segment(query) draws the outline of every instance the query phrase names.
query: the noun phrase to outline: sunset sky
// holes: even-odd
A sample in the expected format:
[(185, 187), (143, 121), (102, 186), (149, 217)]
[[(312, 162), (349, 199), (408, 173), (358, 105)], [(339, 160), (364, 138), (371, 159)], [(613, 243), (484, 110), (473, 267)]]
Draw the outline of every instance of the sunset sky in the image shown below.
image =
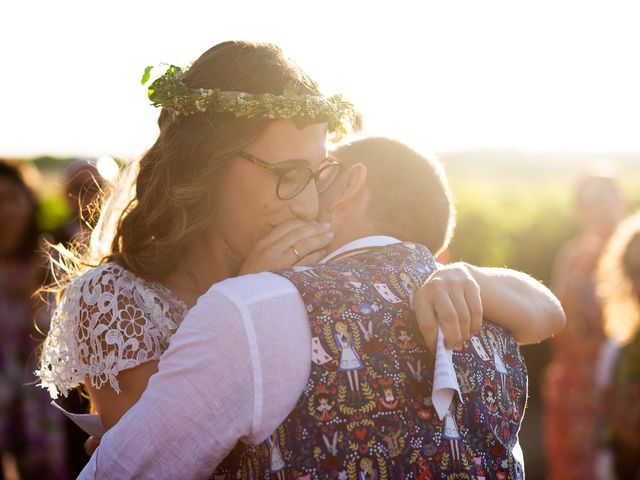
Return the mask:
[(157, 111), (149, 104), (139, 80), (145, 66), (163, 62), (185, 65), (215, 43), (230, 39), (268, 40), (279, 45), (321, 83), (327, 93), (341, 92), (358, 105), (365, 117), (365, 133), (394, 136), (419, 149), (438, 152), (477, 148), (513, 148), (531, 151), (640, 151), (640, 6), (639, 2), (597, 1), (421, 1), (413, 2), (335, 1), (311, 2), (289, 1), (116, 1), (111, 2), (63, 1), (4, 1), (0, 7), (1, 104), (0, 127), (0, 156), (29, 156), (38, 154), (135, 157), (155, 140)]

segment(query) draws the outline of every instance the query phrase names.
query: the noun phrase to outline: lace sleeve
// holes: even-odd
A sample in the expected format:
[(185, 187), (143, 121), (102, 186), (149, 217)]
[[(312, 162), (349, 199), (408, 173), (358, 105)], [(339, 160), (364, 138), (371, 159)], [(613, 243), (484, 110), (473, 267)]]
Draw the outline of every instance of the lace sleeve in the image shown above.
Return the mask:
[(111, 263), (91, 270), (72, 282), (67, 288), (60, 303), (53, 314), (49, 333), (44, 343), (40, 366), (36, 374), (41, 380), (41, 386), (48, 389), (52, 397), (56, 399), (60, 392), (65, 395), (88, 378), (94, 388), (100, 388), (107, 384), (120, 394), (117, 376), (119, 372), (159, 358), (186, 312), (186, 307), (174, 298), (168, 298), (168, 292), (159, 285), (146, 282), (119, 266)]

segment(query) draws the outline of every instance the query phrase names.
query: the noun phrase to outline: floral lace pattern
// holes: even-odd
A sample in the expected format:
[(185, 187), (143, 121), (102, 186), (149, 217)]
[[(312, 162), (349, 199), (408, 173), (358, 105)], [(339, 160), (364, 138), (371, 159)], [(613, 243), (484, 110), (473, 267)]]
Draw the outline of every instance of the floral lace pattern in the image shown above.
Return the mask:
[(90, 270), (73, 281), (67, 288), (60, 303), (52, 315), (50, 330), (44, 343), (40, 367), (35, 373), (41, 380), (40, 386), (48, 389), (53, 399), (61, 393), (65, 395), (88, 378), (94, 388), (100, 388), (107, 384), (120, 394), (120, 390), (116, 376), (118, 372), (135, 367), (149, 361), (158, 359), (168, 346), (171, 335), (175, 332), (187, 311), (187, 306), (162, 285), (142, 279), (115, 263), (108, 263)]

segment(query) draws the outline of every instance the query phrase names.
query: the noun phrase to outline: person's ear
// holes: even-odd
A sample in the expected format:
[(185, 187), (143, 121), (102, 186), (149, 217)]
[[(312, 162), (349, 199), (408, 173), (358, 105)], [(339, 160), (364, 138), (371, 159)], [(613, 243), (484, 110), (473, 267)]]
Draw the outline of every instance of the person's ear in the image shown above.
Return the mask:
[(347, 171), (342, 173), (338, 180), (340, 182), (336, 186), (336, 190), (331, 199), (328, 206), (330, 210), (352, 203), (355, 199), (364, 194), (366, 190), (367, 168), (363, 163), (357, 163), (350, 166)]

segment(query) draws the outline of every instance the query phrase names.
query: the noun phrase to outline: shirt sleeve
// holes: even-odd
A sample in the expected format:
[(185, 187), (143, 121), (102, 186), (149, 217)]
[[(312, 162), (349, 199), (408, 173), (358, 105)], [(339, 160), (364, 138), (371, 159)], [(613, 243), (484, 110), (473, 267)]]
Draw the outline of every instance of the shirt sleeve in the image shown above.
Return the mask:
[(160, 361), (158, 373), (152, 376), (142, 397), (102, 439), (100, 446), (79, 478), (119, 479), (124, 478), (155, 479), (188, 479), (207, 478), (233, 447), (239, 438), (249, 437), (255, 417), (254, 365), (243, 317), (243, 306), (237, 304), (225, 295), (212, 289), (200, 299), (187, 315)]
[(250, 437), (245, 440), (251, 443), (259, 443), (265, 440), (286, 418), (296, 405), (303, 392), (309, 376), (311, 365), (311, 333), (305, 305), (296, 288), (289, 280), (271, 273), (265, 273), (246, 278), (240, 283), (241, 277), (234, 282), (226, 281), (221, 285), (229, 296), (242, 293), (251, 297), (253, 301), (247, 302), (248, 315), (244, 317), (252, 319), (246, 326), (248, 337), (255, 337), (256, 348), (251, 349), (254, 356), (254, 364), (258, 367), (254, 372), (255, 391), (253, 428)]

